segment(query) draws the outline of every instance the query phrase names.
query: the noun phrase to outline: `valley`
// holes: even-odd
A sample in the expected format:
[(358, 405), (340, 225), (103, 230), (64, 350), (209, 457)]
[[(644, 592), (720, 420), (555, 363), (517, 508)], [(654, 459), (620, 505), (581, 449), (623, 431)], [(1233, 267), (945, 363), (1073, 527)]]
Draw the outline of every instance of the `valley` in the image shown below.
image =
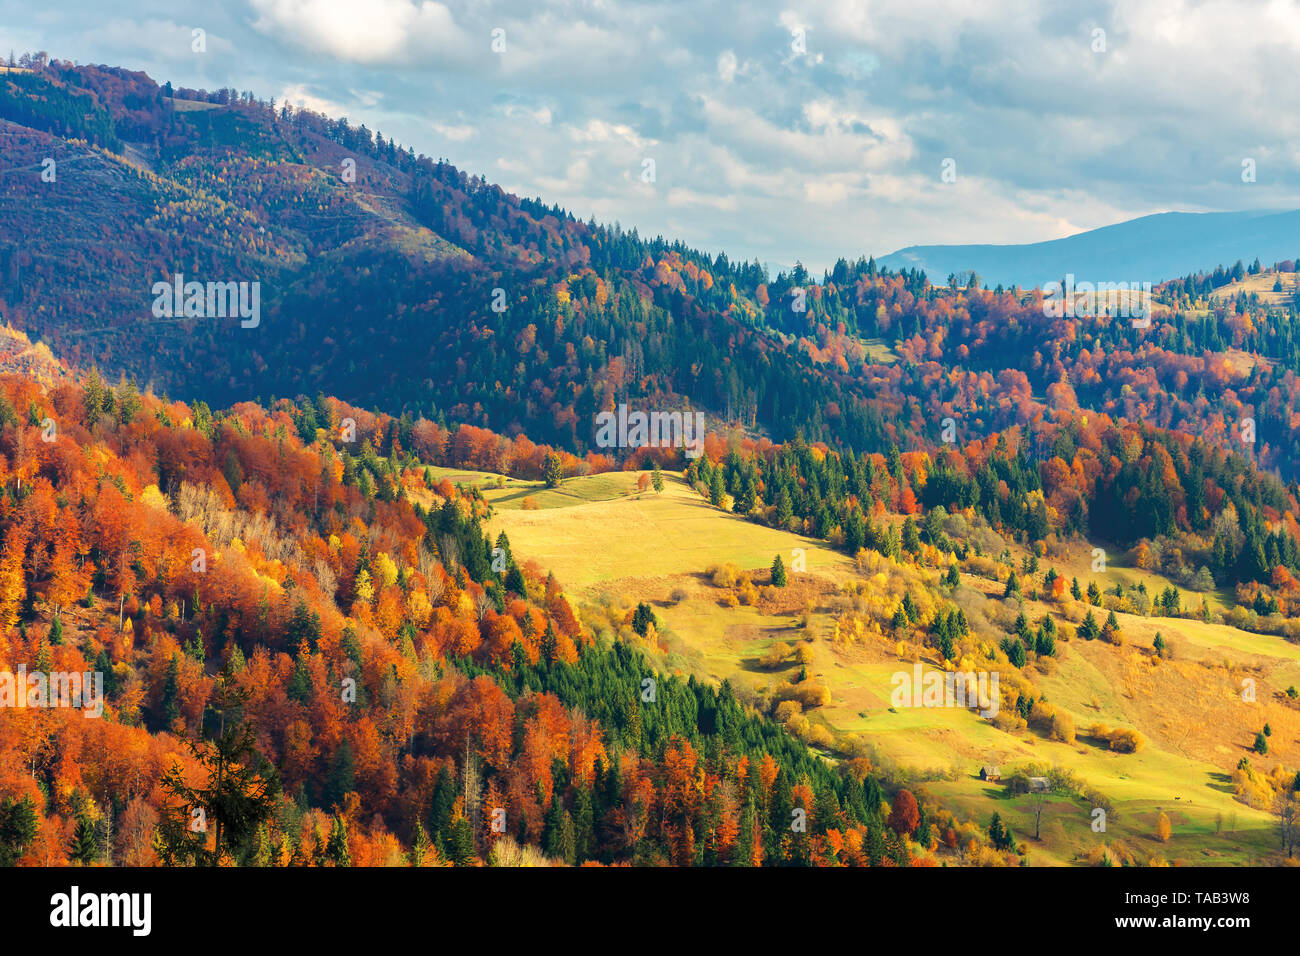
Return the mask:
[[(798, 667), (767, 668), (759, 660), (778, 642), (810, 649), (809, 675), (830, 690), (830, 704), (805, 712), (837, 741), (861, 747), (900, 781), (980, 820), (996, 812), (1029, 847), (1031, 863), (1078, 864), (1117, 841), (1147, 858), (1199, 865), (1260, 865), (1277, 853), (1274, 818), (1234, 799), (1231, 776), (1238, 759), (1248, 755), (1257, 725), (1271, 724), (1271, 759), (1293, 763), (1300, 757), (1300, 711), (1283, 691), (1300, 683), (1300, 646), (1193, 619), (1118, 615), (1126, 643), (1121, 647), (1075, 638), (1047, 666), (1030, 668), (1029, 678), (1082, 729), (1095, 722), (1136, 726), (1151, 742), (1137, 754), (1116, 754), (1093, 742), (1063, 743), (1032, 729), (1005, 730), (963, 708), (889, 708), (892, 675), (911, 668), (916, 652), (900, 657), (895, 642), (880, 634), (859, 642), (832, 640), (846, 585), (862, 581), (880, 601), (901, 599), (824, 542), (764, 527), (717, 510), (672, 474), (662, 494), (637, 489), (639, 471), (569, 479), (556, 489), (510, 479), (501, 490), (492, 474), (439, 469), (439, 476), (480, 488), (495, 510), (488, 537), (506, 532), (515, 556), (554, 571), (597, 632), (636, 641), (626, 622), (637, 602), (648, 601), (660, 623), (652, 650), (669, 671), (732, 684), (742, 698), (763, 704), (777, 683), (791, 678)], [(1091, 805), (1084, 799), (1054, 799), (1044, 817), (1041, 842), (1032, 840), (1033, 814), (1025, 800), (977, 777), (983, 765), (1055, 765), (1074, 775), (1108, 799), (1106, 833), (1092, 832)], [(779, 597), (750, 606), (725, 607), (725, 590), (711, 584), (709, 569), (730, 563), (763, 581), (773, 556), (803, 553), (805, 564)], [(1049, 563), (1067, 576), (1152, 589), (1172, 586), (1166, 578), (1113, 564), (1106, 574), (1089, 574), (1090, 547), (1080, 542)], [(1003, 614), (1000, 581), (963, 573), (961, 593), (991, 620)], [(1048, 613), (1067, 625), (1082, 618), (1081, 605), (1029, 600), (1020, 605), (1033, 621)], [(1170, 658), (1154, 667), (1148, 650), (1157, 631), (1170, 647)], [(1174, 832), (1168, 843), (1155, 840), (1155, 818), (1169, 813)], [(1255, 680), (1259, 704), (1242, 706), (1240, 679)], [(842, 745), (821, 748), (829, 760), (843, 754)], [(522, 510), (519, 502), (531, 496), (539, 510)], [(922, 651), (928, 669), (937, 663)]]

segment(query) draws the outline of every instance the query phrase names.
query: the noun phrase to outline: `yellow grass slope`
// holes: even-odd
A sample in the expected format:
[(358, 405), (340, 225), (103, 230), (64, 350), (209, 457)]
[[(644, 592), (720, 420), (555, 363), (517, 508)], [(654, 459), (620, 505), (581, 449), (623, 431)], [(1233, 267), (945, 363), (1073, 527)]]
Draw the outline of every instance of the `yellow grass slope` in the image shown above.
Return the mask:
[[(740, 690), (761, 695), (800, 671), (792, 658), (772, 669), (759, 661), (777, 642), (810, 648), (809, 677), (829, 687), (832, 702), (805, 714), (837, 735), (860, 735), (881, 757), (948, 806), (984, 824), (996, 809), (1024, 842), (1034, 833), (1027, 802), (975, 776), (981, 764), (1045, 763), (1069, 770), (1112, 803), (1106, 833), (1094, 833), (1088, 806), (1056, 799), (1044, 816), (1043, 841), (1028, 841), (1032, 861), (1039, 863), (1078, 863), (1100, 844), (1121, 840), (1145, 855), (1202, 864), (1241, 864), (1273, 859), (1276, 843), (1273, 817), (1234, 799), (1230, 773), (1244, 755), (1259, 769), (1300, 764), (1300, 710), (1283, 692), (1300, 681), (1300, 649), (1281, 640), (1193, 620), (1119, 616), (1127, 646), (1062, 640), (1058, 658), (1042, 670), (1032, 665), (1024, 673), (1051, 703), (1071, 715), (1080, 733), (1076, 743), (1053, 741), (1035, 730), (1005, 732), (963, 708), (891, 708), (892, 676), (913, 666), (886, 636), (849, 644), (831, 641), (842, 584), (864, 578), (850, 559), (821, 542), (755, 524), (713, 508), (673, 474), (661, 494), (637, 491), (638, 472), (569, 479), (556, 491), (485, 475), (472, 478), (498, 506), (488, 531), (507, 531), (516, 556), (552, 570), (577, 602), (615, 619), (640, 599), (651, 602), (663, 627), (658, 639), (670, 669), (730, 681)], [(704, 571), (729, 562), (749, 571), (761, 587), (776, 553), (790, 565), (801, 550), (807, 571), (793, 574), (790, 587), (751, 606), (729, 606), (726, 590), (714, 586)], [(1117, 754), (1086, 735), (1093, 723), (1137, 728), (1149, 741), (1137, 754)], [(1002, 588), (995, 582), (963, 574), (965, 597), (998, 612)], [(1050, 611), (1063, 623), (1083, 611), (1028, 600), (1023, 609), (1032, 620)], [(1254, 735), (1267, 722), (1274, 729), (1268, 757), (1249, 752)], [(1171, 817), (1174, 836), (1168, 844), (1155, 841), (1155, 819), (1162, 811)], [(1154, 661), (1149, 649), (1157, 629), (1172, 649), (1174, 659)], [(1248, 706), (1240, 697), (1243, 678), (1254, 680), (1258, 701)], [(1149, 588), (1169, 583), (1160, 577), (1137, 571)], [(927, 648), (921, 652), (927, 670), (935, 664)], [(525, 497), (537, 503), (537, 511), (519, 507)], [(1088, 575), (1104, 587), (1113, 583), (1102, 575)], [(1135, 576), (1112, 563), (1112, 573)]]

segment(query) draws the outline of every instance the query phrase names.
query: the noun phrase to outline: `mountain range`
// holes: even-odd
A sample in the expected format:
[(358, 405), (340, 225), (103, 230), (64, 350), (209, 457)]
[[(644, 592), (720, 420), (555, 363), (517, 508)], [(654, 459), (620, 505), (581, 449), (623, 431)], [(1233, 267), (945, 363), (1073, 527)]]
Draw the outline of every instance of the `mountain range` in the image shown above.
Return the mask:
[[(818, 277), (798, 265), (779, 271), (587, 220), (503, 189), (361, 125), (232, 90), (178, 90), (135, 71), (44, 60), (0, 75), (0, 700), (11, 670), (99, 675), (104, 684), (89, 708), (0, 706), (0, 864), (985, 866), (1285, 862), (1300, 841), (1293, 823), (1300, 756), (1300, 469), (1300, 275), (1284, 244), (1296, 213), (1157, 216), (1036, 247), (991, 247), (1003, 258), (951, 260), (980, 277), (943, 285), (939, 260), (844, 258)], [(1144, 324), (1075, 302), (1058, 310), (997, 266), (1127, 283), (1162, 275)], [(692, 423), (689, 444), (629, 438), (676, 421)], [(196, 808), (219, 825), (195, 829)]]
[(936, 283), (953, 274), (975, 272), (985, 284), (1039, 288), (1068, 274), (1087, 282), (1146, 282), (1157, 283), (1240, 261), (1250, 264), (1255, 258), (1266, 264), (1300, 258), (1300, 210), (1197, 213), (1169, 212), (1146, 216), (1054, 240), (1022, 244), (923, 245), (906, 247), (877, 260), (881, 266), (894, 269), (913, 268), (924, 270)]

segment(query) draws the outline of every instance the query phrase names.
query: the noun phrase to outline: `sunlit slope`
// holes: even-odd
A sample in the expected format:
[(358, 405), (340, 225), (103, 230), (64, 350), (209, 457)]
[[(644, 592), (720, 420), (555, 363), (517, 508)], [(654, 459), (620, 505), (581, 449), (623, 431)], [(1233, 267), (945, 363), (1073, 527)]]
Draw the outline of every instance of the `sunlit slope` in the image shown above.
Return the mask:
[[(663, 493), (637, 491), (638, 472), (622, 472), (567, 480), (557, 491), (534, 486), (525, 493), (517, 487), (485, 488), (484, 496), (501, 508), (489, 526), (493, 535), (506, 529), (516, 556), (535, 559), (569, 588), (585, 589), (603, 582), (627, 578), (665, 578), (702, 572), (709, 567), (730, 562), (745, 568), (768, 567), (779, 552), (789, 563), (793, 549), (803, 548), (809, 571), (849, 573), (853, 562), (823, 542), (767, 528), (712, 508), (676, 476), (666, 475)], [(522, 510), (519, 506), (524, 496), (537, 500), (540, 510)]]
[[(808, 674), (831, 690), (831, 704), (806, 712), (837, 735), (861, 735), (883, 760), (949, 805), (985, 822), (996, 809), (1023, 841), (1034, 833), (1028, 800), (977, 779), (980, 765), (1049, 764), (1068, 769), (1112, 804), (1106, 833), (1093, 832), (1090, 808), (1078, 801), (1052, 799), (1043, 817), (1042, 842), (1028, 841), (1035, 863), (1077, 863), (1102, 841), (1122, 840), (1144, 853), (1189, 863), (1238, 864), (1262, 860), (1276, 849), (1275, 820), (1233, 798), (1231, 772), (1244, 755), (1258, 768), (1300, 763), (1300, 710), (1284, 695), (1287, 687), (1300, 684), (1300, 648), (1282, 640), (1196, 620), (1118, 614), (1126, 645), (1076, 639), (1060, 642), (1058, 656), (1045, 670), (1031, 664), (1023, 672), (1052, 704), (1071, 715), (1079, 731), (1075, 744), (1050, 740), (1035, 729), (1007, 732), (961, 708), (890, 708), (894, 675), (913, 667), (886, 638), (848, 645), (831, 641), (841, 585), (862, 577), (851, 560), (822, 542), (755, 524), (714, 508), (670, 474), (663, 493), (637, 491), (638, 472), (570, 479), (554, 492), (534, 483), (512, 481), (496, 489), (496, 476), (457, 473), (462, 480), (480, 483), (486, 497), (500, 503), (489, 530), (508, 532), (515, 555), (551, 569), (580, 603), (610, 608), (649, 600), (662, 626), (658, 637), (670, 667), (758, 692), (796, 676), (797, 664), (766, 668), (759, 660), (777, 642), (813, 649)], [(761, 586), (776, 553), (789, 564), (801, 548), (807, 566), (777, 598), (756, 606), (728, 606), (725, 590), (714, 586), (705, 571), (728, 562), (750, 571)], [(1148, 744), (1135, 754), (1117, 754), (1087, 734), (1095, 723), (1137, 728)], [(963, 573), (964, 601), (985, 603), (993, 614), (1001, 603), (1001, 583)], [(1167, 580), (1111, 562), (1114, 579), (1161, 589)], [(1059, 563), (1073, 575), (1109, 583), (1082, 562), (1090, 547)], [(1166, 845), (1155, 841), (1155, 819), (1161, 811), (1169, 815), (1175, 835)], [(1050, 612), (1066, 623), (1059, 606), (1028, 600), (1023, 608), (1031, 620)], [(1271, 724), (1270, 754), (1261, 757), (1250, 750), (1256, 731)], [(1148, 650), (1158, 631), (1171, 649), (1171, 659), (1155, 661)], [(1255, 702), (1243, 700), (1243, 680), (1253, 681)], [(518, 508), (525, 496), (538, 503), (538, 511)], [(936, 662), (922, 654), (927, 671)]]

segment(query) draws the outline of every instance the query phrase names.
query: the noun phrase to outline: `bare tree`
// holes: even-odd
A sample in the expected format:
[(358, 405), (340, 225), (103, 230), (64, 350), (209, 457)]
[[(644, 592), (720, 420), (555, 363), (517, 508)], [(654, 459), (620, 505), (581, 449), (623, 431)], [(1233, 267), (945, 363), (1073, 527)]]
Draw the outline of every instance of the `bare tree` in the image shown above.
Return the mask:
[(438, 542), (444, 565), (449, 572), (454, 572), (459, 565), (460, 558), (458, 541), (452, 534), (444, 534)]
[(1279, 835), (1282, 849), (1286, 852), (1288, 858), (1292, 857), (1300, 839), (1300, 824), (1297, 820), (1297, 809), (1296, 796), (1294, 792), (1280, 793), (1274, 799), (1274, 812), (1279, 816)]

